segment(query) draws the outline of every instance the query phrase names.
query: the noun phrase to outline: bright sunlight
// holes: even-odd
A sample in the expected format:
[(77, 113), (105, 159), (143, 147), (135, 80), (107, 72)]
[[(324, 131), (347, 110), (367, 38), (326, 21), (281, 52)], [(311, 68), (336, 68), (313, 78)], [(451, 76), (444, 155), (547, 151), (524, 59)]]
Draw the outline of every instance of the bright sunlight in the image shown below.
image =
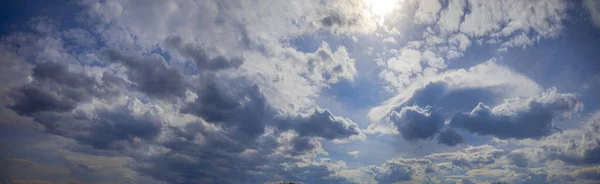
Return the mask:
[(379, 23), (383, 23), (384, 19), (384, 17), (388, 14), (396, 7), (397, 3), (400, 0), (364, 0), (365, 2), (368, 6), (370, 13), (374, 15), (378, 19), (377, 22)]

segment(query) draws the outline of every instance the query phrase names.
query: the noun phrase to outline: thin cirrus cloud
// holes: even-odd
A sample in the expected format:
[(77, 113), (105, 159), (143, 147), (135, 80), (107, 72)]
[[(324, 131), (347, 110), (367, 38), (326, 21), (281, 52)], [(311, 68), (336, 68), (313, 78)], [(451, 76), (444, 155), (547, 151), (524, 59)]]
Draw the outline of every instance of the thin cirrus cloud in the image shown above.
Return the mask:
[[(600, 75), (593, 58), (600, 57), (594, 50), (598, 36), (598, 0), (585, 0), (580, 2), (560, 1), (399, 0), (373, 1), (364, 0), (234, 1), (200, 0), (163, 1), (117, 0), (64, 2), (65, 12), (43, 1), (24, 1), (19, 4), (6, 4), (5, 9), (28, 7), (33, 14), (7, 13), (0, 27), (0, 155), (7, 164), (1, 179), (14, 183), (274, 183), (286, 181), (301, 183), (470, 183), (493, 182), (526, 183), (598, 183), (599, 142), (597, 93)], [(560, 56), (568, 51), (578, 57)], [(560, 57), (546, 57), (549, 52)]]

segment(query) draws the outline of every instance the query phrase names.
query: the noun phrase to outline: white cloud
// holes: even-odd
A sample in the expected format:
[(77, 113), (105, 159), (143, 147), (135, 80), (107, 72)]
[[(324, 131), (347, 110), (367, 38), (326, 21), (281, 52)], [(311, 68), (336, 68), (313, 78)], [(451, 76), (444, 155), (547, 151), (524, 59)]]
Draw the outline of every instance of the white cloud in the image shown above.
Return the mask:
[(450, 0), (447, 8), (443, 10), (440, 14), (440, 19), (437, 23), (439, 28), (443, 31), (448, 32), (453, 32), (458, 31), (460, 25), (461, 19), (464, 14), (464, 11), (463, 11), (466, 6), (466, 1), (464, 0)]
[(349, 154), (347, 155), (350, 155), (356, 158), (357, 156), (358, 158), (358, 156), (360, 152), (361, 151), (352, 151), (347, 153)]
[(468, 37), (465, 34), (459, 33), (450, 37), (448, 41), (451, 46), (456, 47), (461, 51), (466, 51), (466, 49), (470, 46), (471, 42)]
[(562, 22), (566, 18), (567, 2), (558, 0), (542, 1), (514, 1), (510, 0), (502, 1), (469, 0), (469, 5), (470, 13), (466, 14), (464, 20), (461, 24), (460, 31), (470, 36), (476, 37), (487, 36), (491, 36), (510, 37), (513, 33), (518, 32), (533, 33), (546, 38), (555, 37), (561, 32), (563, 27)]
[(410, 49), (405, 49), (401, 50), (399, 55), (395, 57), (393, 57), (387, 60), (387, 64), (388, 68), (394, 71), (398, 72), (402, 74), (406, 74), (410, 75), (422, 71), (422, 68), (420, 63), (421, 61), (421, 54), (419, 51)]
[(417, 11), (416, 9), (415, 17), (414, 17), (416, 22), (425, 24), (429, 24), (435, 22), (438, 18), (438, 14), (441, 9), (442, 8), (440, 3), (439, 0), (423, 0), (419, 2), (419, 5)]

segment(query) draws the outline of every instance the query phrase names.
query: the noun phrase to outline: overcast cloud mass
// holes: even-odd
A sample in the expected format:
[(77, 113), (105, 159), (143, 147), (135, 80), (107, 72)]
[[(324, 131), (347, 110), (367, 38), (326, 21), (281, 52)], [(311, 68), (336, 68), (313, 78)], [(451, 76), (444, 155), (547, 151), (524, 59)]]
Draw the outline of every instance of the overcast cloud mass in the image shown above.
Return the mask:
[(0, 2), (0, 183), (39, 184), (100, 184), (129, 183), (134, 184), (277, 183), (285, 181), (310, 184), (365, 183), (459, 183), (464, 184), (502, 182), (524, 184), (600, 183), (600, 16), (600, 0), (225, 0), (23, 0)]

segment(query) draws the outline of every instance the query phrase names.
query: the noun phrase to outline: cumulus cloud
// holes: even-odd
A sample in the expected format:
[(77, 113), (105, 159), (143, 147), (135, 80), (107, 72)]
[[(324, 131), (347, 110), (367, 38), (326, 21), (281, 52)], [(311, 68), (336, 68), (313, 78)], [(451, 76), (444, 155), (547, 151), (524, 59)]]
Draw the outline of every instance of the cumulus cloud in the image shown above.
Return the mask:
[(169, 67), (163, 57), (159, 55), (155, 55), (145, 58), (139, 58), (124, 54), (117, 50), (112, 49), (104, 52), (109, 61), (121, 63), (129, 69), (128, 75), (128, 80), (134, 83), (136, 88), (152, 97), (171, 99), (180, 98), (184, 96), (187, 89), (185, 78), (179, 69)]
[(424, 1), (420, 1), (418, 8), (415, 14), (415, 20), (420, 23), (429, 24), (435, 22), (438, 18), (438, 14), (441, 9), (442, 8), (440, 3), (439, 0), (422, 0)]
[(514, 138), (518, 139), (531, 138), (538, 139), (561, 130), (552, 123), (555, 118), (568, 118), (582, 110), (582, 104), (579, 102), (574, 94), (562, 94), (557, 92), (556, 89), (550, 89), (538, 96), (526, 98), (527, 99), (519, 98), (506, 100), (501, 104), (493, 108), (491, 108), (481, 103), (470, 112), (460, 113), (453, 116), (449, 124), (453, 127), (464, 129), (476, 134), (485, 135), (491, 135), (503, 139)]
[(468, 1), (470, 12), (464, 16), (464, 20), (461, 24), (460, 29), (463, 32), (471, 36), (483, 36), (492, 33), (501, 36), (506, 36), (518, 31), (532, 31), (541, 36), (548, 37), (556, 36), (562, 29), (562, 22), (566, 15), (567, 3), (562, 1), (544, 1), (543, 3), (533, 2), (511, 1), (499, 1), (495, 2), (479, 1)]
[[(560, 160), (577, 171), (556, 177), (565, 182), (595, 180), (594, 164), (598, 164), (598, 128), (589, 128), (575, 140), (551, 133), (559, 130), (553, 125), (556, 118), (568, 118), (582, 110), (574, 94), (564, 94), (551, 90), (544, 93), (536, 82), (493, 60), (465, 69), (455, 68), (449, 61), (468, 54), (473, 42), (497, 44), (502, 49), (531, 46), (542, 40), (560, 35), (569, 3), (557, 0), (523, 2), (519, 1), (431, 0), (398, 3), (385, 15), (372, 9), (373, 3), (362, 0), (243, 1), (193, 0), (168, 1), (116, 0), (87, 0), (67, 4), (78, 12), (65, 12), (66, 16), (51, 16), (31, 19), (23, 31), (18, 24), (15, 31), (0, 38), (0, 110), (3, 136), (1, 153), (40, 159), (8, 159), (18, 165), (10, 175), (24, 176), (14, 183), (43, 183), (48, 178), (60, 178), (49, 182), (170, 183), (259, 183), (285, 181), (304, 183), (341, 183), (452, 182), (470, 183), (482, 178), (501, 178), (516, 177), (514, 181), (525, 182), (553, 176), (529, 168), (547, 166), (546, 160)], [(371, 124), (366, 131), (370, 133), (399, 133), (408, 141), (432, 140), (452, 147), (415, 148), (413, 152), (436, 152), (424, 157), (389, 159), (381, 165), (361, 166), (366, 161), (383, 160), (392, 155), (411, 155), (403, 150), (399, 153), (378, 147), (382, 145), (354, 141), (368, 139), (358, 123), (363, 121), (359, 113), (350, 114), (354, 119), (343, 117), (338, 112), (346, 112), (319, 101), (320, 97), (363, 87), (364, 82), (355, 78), (380, 72), (365, 73), (372, 58), (382, 68), (379, 77), (389, 84), (389, 90), (397, 95), (369, 112)], [(525, 140), (499, 140), (533, 138), (545, 143), (529, 153), (524, 147), (511, 151), (513, 145), (475, 146), (459, 147), (473, 138), (464, 134), (491, 135), (502, 142)], [(384, 53), (375, 53), (378, 59), (361, 55), (362, 45), (379, 44), (373, 52), (384, 46)], [(22, 122), (37, 123), (44, 128), (14, 133), (12, 128)], [(58, 167), (42, 164), (41, 159), (61, 163)], [(347, 159), (346, 153), (355, 158), (350, 165), (336, 159)], [(21, 146), (19, 140), (30, 138), (32, 144)], [(585, 4), (594, 19), (593, 6), (586, 0)], [(36, 150), (52, 144), (51, 152)], [(470, 58), (456, 67), (471, 65)], [(557, 145), (547, 143), (559, 136)], [(41, 141), (46, 139), (60, 139), (52, 143)], [(305, 38), (314, 39), (315, 43), (305, 43)], [(376, 158), (362, 157), (373, 152)], [(376, 101), (385, 94), (371, 96)], [(27, 149), (13, 152), (13, 147)]]
[(356, 70), (354, 66), (354, 60), (348, 56), (348, 53), (344, 47), (336, 48), (338, 49), (334, 52), (327, 43), (323, 42), (322, 44), (313, 55), (308, 57), (307, 68), (309, 73), (311, 77), (315, 81), (325, 81), (329, 83), (334, 83), (342, 79), (352, 80), (356, 74)]
[(392, 112), (390, 115), (390, 121), (392, 121), (395, 129), (401, 133), (404, 139), (412, 141), (423, 139), (432, 139), (435, 134), (443, 127), (444, 123), (444, 117), (429, 106), (428, 106), (423, 109), (416, 106), (412, 106), (403, 108), (398, 112)]
[(123, 85), (123, 81), (108, 75), (108, 74), (99, 81), (92, 77), (82, 72), (69, 71), (66, 65), (60, 63), (50, 62), (45, 62), (36, 65), (33, 69), (32, 74), (34, 80), (26, 85), (12, 91), (11, 95), (15, 103), (9, 107), (19, 113), (27, 115), (42, 111), (51, 111), (60, 112), (71, 111), (76, 107), (78, 103), (91, 100), (94, 97), (104, 98), (119, 92), (119, 87)]
[(244, 80), (239, 80), (239, 82), (227, 83), (221, 83), (211, 82), (197, 90), (198, 97), (193, 102), (189, 102), (182, 107), (181, 112), (195, 115), (202, 118), (206, 121), (223, 126), (232, 132), (230, 133), (246, 138), (255, 138), (264, 133), (265, 121), (269, 121), (268, 117), (271, 112), (261, 91), (257, 86), (249, 86), (243, 84)]
[[(264, 46), (274, 52), (255, 51), (255, 46), (268, 42), (239, 32), (252, 46), (244, 49), (245, 55), (222, 50), (235, 36), (220, 37), (222, 42), (206, 45), (181, 32), (165, 36), (135, 35), (136, 39), (126, 39), (127, 34), (119, 31), (135, 33), (137, 28), (116, 28), (120, 21), (99, 32), (79, 30), (70, 30), (52, 37), (57, 43), (66, 43), (68, 47), (85, 48), (81, 50), (55, 49), (54, 45), (41, 43), (46, 48), (44, 53), (31, 48), (34, 38), (17, 34), (2, 40), (2, 52), (10, 61), (2, 60), (2, 64), (11, 67), (11, 71), (19, 71), (13, 76), (1, 75), (2, 89), (2, 113), (11, 113), (16, 117), (32, 120), (42, 125), (45, 133), (71, 141), (67, 147), (57, 148), (78, 154), (129, 158), (135, 161), (124, 166), (135, 176), (152, 182), (183, 183), (217, 183), (262, 182), (288, 180), (312, 183), (352, 183), (336, 173), (345, 166), (343, 162), (325, 161), (328, 153), (322, 148), (321, 141), (346, 141), (354, 137), (365, 138), (357, 124), (350, 120), (336, 115), (311, 103), (314, 108), (302, 112), (285, 110), (274, 104), (306, 106), (292, 103), (275, 103), (278, 97), (314, 95), (323, 87), (341, 80), (352, 80), (356, 74), (354, 61), (344, 47), (331, 48), (325, 41), (316, 51), (304, 53), (280, 43)], [(80, 21), (102, 21), (97, 19), (113, 19), (123, 13), (121, 2), (90, 2), (82, 4), (95, 6)], [(105, 16), (94, 17), (98, 11), (103, 12), (104, 5), (116, 8)], [(54, 26), (46, 25), (45, 34), (62, 33)], [(22, 53), (5, 45), (21, 45)], [(291, 85), (301, 86), (297, 92), (285, 87)], [(176, 8), (178, 3), (166, 2), (167, 7)], [(86, 43), (87, 36), (101, 39)], [(249, 67), (246, 63), (246, 53), (253, 62)], [(196, 71), (189, 72), (187, 66), (195, 66)], [(269, 69), (252, 71), (254, 67)], [(7, 80), (16, 76), (19, 80)], [(152, 32), (160, 29), (148, 29)], [(234, 175), (224, 173), (239, 173)]]
[(471, 147), (466, 148), (463, 153), (457, 153), (452, 159), (452, 164), (461, 167), (477, 167), (483, 165), (491, 164), (495, 162), (501, 156), (505, 154), (505, 151), (501, 149), (498, 149), (488, 145), (479, 146)]
[(506, 98), (534, 96), (542, 92), (538, 84), (525, 76), (514, 72), (508, 68), (504, 66), (496, 64), (495, 60), (491, 60), (470, 68), (450, 71), (421, 80), (417, 80), (393, 97), (379, 106), (372, 108), (369, 113), (369, 117), (374, 123), (369, 126), (368, 132), (390, 133), (389, 128), (389, 124), (382, 120), (394, 111), (400, 111), (403, 107), (415, 105), (422, 107), (430, 106), (437, 107), (443, 107), (439, 113), (450, 115), (458, 110), (469, 109), (481, 102), (497, 104)]
[(157, 114), (156, 110), (148, 110), (153, 106), (146, 106), (147, 111), (137, 115), (139, 106), (145, 106), (135, 99), (129, 102), (126, 106), (117, 107), (114, 109), (100, 109), (95, 112), (87, 113), (82, 111), (78, 111), (73, 113), (53, 113), (51, 112), (38, 114), (33, 118), (44, 126), (46, 131), (54, 134), (73, 139), (97, 149), (121, 149), (119, 144), (128, 144), (137, 139), (149, 141), (157, 137), (161, 130), (163, 124)]
[(568, 164), (575, 165), (591, 165), (600, 163), (600, 157), (598, 156), (600, 152), (600, 137), (598, 136), (600, 132), (600, 115), (597, 113), (592, 115), (581, 131), (570, 131), (563, 134), (550, 137), (541, 143), (541, 148), (546, 151), (546, 158), (552, 160), (560, 160)]
[(284, 130), (292, 129), (302, 136), (313, 136), (320, 137), (332, 140), (335, 139), (344, 139), (353, 136), (357, 136), (362, 133), (358, 127), (358, 125), (351, 120), (341, 117), (334, 116), (329, 110), (316, 107), (306, 113), (281, 119), (284, 121), (278, 123), (278, 128)]
[(431, 161), (423, 158), (419, 159), (410, 159), (397, 158), (388, 160), (380, 166), (371, 166), (368, 173), (372, 175), (377, 183), (394, 183), (407, 181), (411, 181), (420, 175), (424, 174), (428, 164), (431, 164)]
[(441, 30), (448, 32), (454, 32), (458, 30), (460, 25), (461, 19), (464, 14), (464, 9), (466, 5), (466, 1), (464, 0), (450, 0), (448, 3), (448, 7), (445, 9), (441, 11), (439, 20), (437, 23)]
[(168, 47), (172, 47), (175, 51), (184, 57), (192, 60), (195, 64), (198, 72), (201, 73), (208, 71), (220, 70), (239, 67), (244, 61), (240, 58), (234, 58), (228, 59), (222, 56), (210, 58), (206, 52), (203, 48), (192, 43), (183, 43), (181, 36), (170, 36), (165, 39), (165, 43)]

